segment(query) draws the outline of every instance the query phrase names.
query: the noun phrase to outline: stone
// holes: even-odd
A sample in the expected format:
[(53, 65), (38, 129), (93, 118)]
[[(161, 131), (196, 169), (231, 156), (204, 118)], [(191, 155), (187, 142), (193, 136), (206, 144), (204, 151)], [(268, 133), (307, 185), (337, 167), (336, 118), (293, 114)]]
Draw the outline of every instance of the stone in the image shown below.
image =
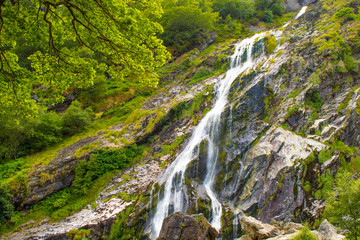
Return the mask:
[(240, 218), (240, 222), (242, 229), (243, 232), (247, 235), (248, 235), (248, 239), (259, 240), (277, 236), (281, 234), (280, 229), (271, 225), (262, 223), (263, 222), (259, 221), (252, 217), (251, 217), (244, 216)]
[(210, 225), (202, 214), (198, 214), (189, 216), (185, 216), (182, 212), (176, 212), (166, 218), (165, 218), (158, 238), (156, 239), (159, 240), (213, 240), (217, 239), (218, 231)]
[(338, 234), (334, 226), (325, 219), (320, 225), (319, 229), (318, 231), (323, 235), (324, 235), (326, 240), (337, 240), (344, 239), (346, 238), (342, 235)]
[(291, 234), (295, 232), (296, 232), (302, 228), (304, 226), (298, 223), (291, 222), (277, 221), (273, 220), (272, 222), (271, 220), (271, 225), (280, 229), (281, 229), (282, 234)]

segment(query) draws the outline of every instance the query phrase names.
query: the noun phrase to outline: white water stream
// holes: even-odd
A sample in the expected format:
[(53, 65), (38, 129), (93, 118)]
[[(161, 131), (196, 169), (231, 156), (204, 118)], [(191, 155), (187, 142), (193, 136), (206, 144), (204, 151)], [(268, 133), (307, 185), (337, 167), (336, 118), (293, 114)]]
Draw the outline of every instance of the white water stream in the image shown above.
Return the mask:
[[(203, 184), (207, 193), (211, 200), (211, 219), (208, 219), (212, 226), (219, 230), (221, 226), (222, 206), (213, 190), (213, 186), (216, 173), (216, 166), (218, 155), (218, 148), (216, 140), (220, 123), (220, 117), (228, 102), (228, 97), (229, 91), (234, 80), (241, 74), (253, 68), (260, 62), (264, 60), (264, 45), (258, 46), (262, 48), (261, 54), (255, 59), (252, 58), (253, 47), (255, 43), (270, 34), (278, 37), (283, 33), (279, 31), (271, 31), (257, 34), (250, 38), (242, 40), (236, 47), (234, 54), (231, 57), (231, 67), (215, 86), (216, 92), (216, 100), (213, 107), (203, 118), (194, 130), (188, 143), (184, 149), (167, 169), (164, 174), (162, 183), (165, 182), (164, 191), (160, 200), (160, 194), (155, 214), (151, 221), (151, 228), (150, 239), (156, 239), (160, 232), (164, 218), (174, 212), (179, 211), (186, 212), (186, 206), (185, 172), (190, 162), (198, 157), (199, 153), (200, 145), (203, 141), (207, 141), (208, 145), (207, 154), (207, 173)], [(306, 8), (302, 8), (297, 17), (301, 15), (305, 12)]]
[(234, 53), (231, 57), (231, 69), (227, 71), (224, 78), (219, 81), (216, 85), (216, 100), (214, 106), (205, 116), (196, 127), (191, 137), (189, 142), (184, 149), (166, 171), (164, 175), (167, 179), (165, 183), (163, 198), (159, 199), (156, 211), (152, 221), (152, 229), (151, 238), (155, 239), (159, 234), (164, 218), (173, 212), (185, 210), (183, 201), (185, 197), (184, 189), (185, 183), (185, 179), (184, 175), (188, 164), (198, 156), (200, 143), (204, 140), (208, 142), (207, 161), (207, 173), (204, 182), (204, 186), (211, 200), (212, 214), (212, 219), (209, 219), (212, 225), (218, 230), (221, 228), (221, 221), (222, 209), (221, 205), (213, 191), (213, 187), (216, 171), (216, 165), (218, 154), (218, 148), (214, 139), (217, 133), (220, 122), (220, 118), (221, 114), (224, 110), (228, 100), (228, 94), (232, 83), (241, 73), (253, 67), (257, 61), (252, 58), (252, 52), (255, 41), (265, 37), (269, 32), (257, 34), (250, 38), (242, 40), (237, 46)]

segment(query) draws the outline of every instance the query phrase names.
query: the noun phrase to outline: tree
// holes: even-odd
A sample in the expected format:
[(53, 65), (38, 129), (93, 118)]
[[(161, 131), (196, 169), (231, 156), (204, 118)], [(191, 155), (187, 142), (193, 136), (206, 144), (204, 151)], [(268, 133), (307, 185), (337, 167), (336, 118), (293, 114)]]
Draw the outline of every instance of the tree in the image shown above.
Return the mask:
[(0, 224), (2, 224), (8, 220), (10, 219), (14, 212), (14, 207), (11, 203), (11, 200), (12, 196), (6, 188), (1, 185), (0, 186)]
[(196, 45), (201, 43), (208, 38), (210, 32), (214, 29), (214, 25), (218, 18), (218, 14), (210, 12), (204, 11), (201, 4), (196, 4), (189, 1), (169, 1), (164, 3), (164, 13), (161, 19), (161, 23), (164, 29), (164, 33), (160, 37), (163, 39), (166, 46), (176, 48), (181, 53), (186, 50), (188, 50)]
[(245, 21), (250, 19), (254, 16), (255, 10), (254, 6), (253, 1), (243, 0), (215, 0), (213, 4), (213, 10), (217, 12), (219, 12), (220, 16), (224, 19), (230, 14), (231, 18), (241, 20), (245, 20)]
[(360, 178), (356, 180), (351, 178), (351, 174), (348, 172), (340, 172), (336, 178), (336, 185), (335, 190), (330, 197), (324, 211), (324, 218), (326, 218), (335, 225), (343, 229), (350, 230), (346, 237), (357, 240), (360, 236)]
[(256, 14), (259, 19), (266, 22), (272, 22), (273, 20), (274, 15), (281, 16), (284, 12), (284, 6), (281, 5), (281, 0), (255, 0), (255, 6), (257, 13), (258, 14)]
[(71, 105), (66, 111), (62, 118), (63, 122), (63, 130), (62, 130), (65, 135), (72, 135), (76, 133), (78, 133), (85, 129), (91, 122), (91, 115), (92, 113), (90, 109), (88, 109), (82, 110), (81, 105), (78, 101), (74, 101)]
[[(96, 75), (106, 73), (113, 78), (121, 80), (131, 76), (141, 76), (141, 84), (156, 86), (158, 78), (153, 69), (164, 64), (168, 54), (156, 34), (162, 32), (162, 26), (155, 21), (162, 15), (160, 0), (66, 0), (34, 0), (30, 1), (12, 0), (0, 0), (0, 115), (15, 112), (22, 115), (36, 114), (35, 100), (30, 99), (30, 95), (36, 95), (40, 101), (46, 104), (60, 102), (65, 90), (77, 87), (85, 88), (91, 85)], [(20, 47), (23, 51), (19, 54)], [(15, 113), (13, 119), (17, 117)]]

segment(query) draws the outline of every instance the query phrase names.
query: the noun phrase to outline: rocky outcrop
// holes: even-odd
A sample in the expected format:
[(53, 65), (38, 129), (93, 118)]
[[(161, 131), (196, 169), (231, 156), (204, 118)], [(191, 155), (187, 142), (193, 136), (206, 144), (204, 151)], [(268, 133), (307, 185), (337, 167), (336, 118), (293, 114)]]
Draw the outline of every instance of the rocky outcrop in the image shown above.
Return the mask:
[[(244, 234), (241, 238), (235, 240), (259, 240), (263, 239), (272, 240), (292, 240), (299, 232), (304, 226), (300, 224), (292, 222), (282, 222), (272, 221), (272, 225), (266, 224), (251, 217), (242, 216), (240, 219), (242, 230)], [(337, 233), (333, 225), (332, 225), (325, 219), (320, 226), (318, 230), (314, 230), (310, 232), (317, 236), (319, 240), (338, 240), (345, 239), (345, 237)]]
[(80, 229), (90, 229), (95, 239), (99, 239), (110, 232), (111, 226), (118, 214), (131, 204), (131, 202), (126, 202), (123, 200), (118, 198), (114, 198), (94, 208), (90, 206), (73, 215), (53, 224), (48, 218), (38, 223), (33, 221), (21, 226), (16, 231), (1, 238), (1, 239), (14, 240), (46, 239), (68, 239), (66, 234), (71, 230)]
[(344, 239), (346, 238), (342, 235), (338, 234), (334, 226), (331, 224), (325, 219), (321, 224), (318, 230), (323, 236), (324, 238), (322, 239), (331, 240), (339, 240)]
[(217, 239), (218, 231), (210, 225), (202, 214), (198, 214), (189, 216), (185, 216), (182, 212), (177, 212), (164, 219), (164, 221), (161, 229), (160, 234), (157, 240), (180, 240), (178, 239), (185, 240), (213, 240)]
[(272, 226), (268, 224), (265, 224), (259, 221), (252, 217), (248, 217), (244, 216), (240, 218), (240, 222), (242, 229), (246, 236), (241, 239), (246, 240), (250, 240), (250, 239), (254, 240), (258, 240), (270, 238), (279, 235), (281, 233), (279, 228)]

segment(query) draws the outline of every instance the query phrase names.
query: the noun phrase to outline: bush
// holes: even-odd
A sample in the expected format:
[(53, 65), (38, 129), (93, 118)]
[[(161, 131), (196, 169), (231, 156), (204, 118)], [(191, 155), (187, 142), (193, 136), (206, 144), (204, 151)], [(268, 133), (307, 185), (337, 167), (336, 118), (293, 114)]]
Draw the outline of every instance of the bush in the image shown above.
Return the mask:
[(12, 197), (8, 190), (5, 187), (1, 186), (0, 187), (0, 224), (4, 223), (11, 218), (14, 213), (14, 207), (11, 203), (11, 199)]
[(291, 239), (294, 240), (318, 240), (317, 236), (315, 234), (311, 233), (310, 229), (307, 227), (303, 227), (305, 228), (302, 228), (294, 238)]
[(345, 54), (344, 59), (345, 66), (349, 71), (358, 72), (358, 64), (355, 59), (352, 56), (346, 55)]
[(255, 3), (255, 5), (257, 12), (256, 16), (261, 20), (268, 23), (273, 21), (274, 15), (276, 15), (281, 16), (284, 12), (284, 8), (281, 4), (281, 0), (256, 0)]
[(190, 4), (185, 4), (182, 6), (172, 6), (167, 9), (165, 8), (161, 21), (164, 31), (160, 37), (163, 39), (164, 43), (167, 47), (173, 47), (177, 49), (181, 53), (199, 44), (203, 43), (206, 39), (210, 37), (210, 33), (215, 27), (214, 25), (218, 17), (218, 13), (204, 12), (202, 10), (199, 6)]
[(212, 70), (206, 67), (200, 67), (197, 71), (192, 78), (192, 80), (194, 80), (203, 79), (212, 75), (213, 74)]
[(131, 163), (131, 159), (135, 158), (138, 155), (142, 153), (142, 148), (134, 144), (127, 148), (111, 150), (105, 149), (100, 149), (94, 152), (90, 157), (90, 161), (82, 160), (76, 165), (75, 171), (75, 178), (72, 185), (74, 188), (76, 193), (82, 194), (91, 186), (93, 182), (107, 172), (109, 172), (117, 169), (121, 169), (127, 167)]
[(93, 112), (89, 109), (82, 110), (81, 105), (78, 101), (74, 101), (64, 114), (62, 118), (63, 125), (62, 128), (62, 132), (66, 135), (72, 135), (80, 132), (86, 128), (91, 122)]
[(332, 223), (340, 228), (348, 230), (347, 239), (356, 239), (360, 234), (360, 178), (356, 180), (352, 179), (352, 174), (348, 172), (339, 172), (336, 178), (336, 188), (332, 193), (325, 208), (324, 213), (324, 218), (326, 218)]
[(57, 113), (53, 112), (42, 114), (39, 115), (39, 119), (34, 125), (34, 132), (32, 136), (25, 140), (24, 144), (27, 148), (27, 151), (39, 151), (58, 142), (62, 139), (62, 124), (61, 119)]
[(220, 15), (224, 20), (229, 16), (234, 19), (236, 19), (244, 21), (250, 20), (254, 15), (255, 11), (254, 5), (252, 1), (242, 0), (215, 0), (213, 4), (213, 9), (215, 12), (219, 12)]
[(277, 45), (276, 37), (274, 36), (270, 36), (265, 39), (266, 43), (265, 41), (265, 49), (268, 54), (271, 54), (275, 49)]
[(312, 107), (316, 112), (320, 107), (323, 102), (322, 98), (321, 98), (320, 94), (317, 89), (310, 89), (306, 92), (305, 99), (305, 104)]

